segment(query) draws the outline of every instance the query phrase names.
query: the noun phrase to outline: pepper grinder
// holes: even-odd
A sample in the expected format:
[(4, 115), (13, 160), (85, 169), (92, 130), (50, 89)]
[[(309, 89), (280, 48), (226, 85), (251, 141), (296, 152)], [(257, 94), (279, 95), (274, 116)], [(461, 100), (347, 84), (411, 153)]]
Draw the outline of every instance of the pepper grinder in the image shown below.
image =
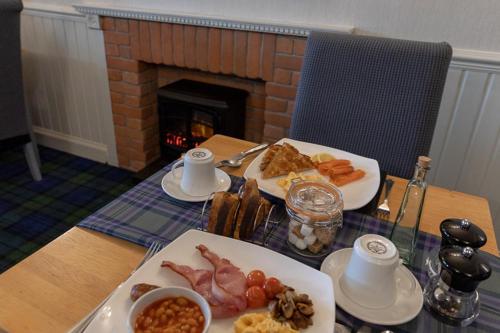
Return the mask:
[(487, 262), (471, 247), (445, 246), (439, 251), (439, 258), (442, 268), (440, 274), (430, 278), (424, 290), (424, 305), (426, 309), (445, 323), (457, 326), (466, 326), (470, 324), (476, 319), (479, 314), (479, 295), (476, 289), (481, 281), (488, 279), (491, 274), (491, 269)]
[[(477, 249), (485, 245), (487, 238), (483, 230), (474, 224), (468, 219), (450, 218), (441, 222), (440, 226), (440, 230), (442, 238), (440, 248), (451, 245), (456, 245), (462, 247), (470, 247), (474, 249)], [(435, 248), (430, 252), (430, 256), (426, 259), (426, 264), (428, 267), (428, 276), (431, 277), (440, 274), (441, 265), (438, 258), (439, 248)]]

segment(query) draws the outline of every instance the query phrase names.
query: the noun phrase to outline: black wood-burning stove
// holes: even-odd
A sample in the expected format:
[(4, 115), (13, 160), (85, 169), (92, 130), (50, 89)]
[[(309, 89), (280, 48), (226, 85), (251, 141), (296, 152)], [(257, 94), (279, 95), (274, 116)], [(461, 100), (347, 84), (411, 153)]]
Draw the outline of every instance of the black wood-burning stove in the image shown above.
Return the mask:
[(244, 131), (245, 113), (247, 92), (243, 90), (188, 80), (181, 80), (158, 89), (158, 104), (160, 140), (162, 159), (168, 161), (178, 158), (181, 153), (199, 145), (199, 144), (215, 134), (222, 134), (239, 138), (244, 138)]

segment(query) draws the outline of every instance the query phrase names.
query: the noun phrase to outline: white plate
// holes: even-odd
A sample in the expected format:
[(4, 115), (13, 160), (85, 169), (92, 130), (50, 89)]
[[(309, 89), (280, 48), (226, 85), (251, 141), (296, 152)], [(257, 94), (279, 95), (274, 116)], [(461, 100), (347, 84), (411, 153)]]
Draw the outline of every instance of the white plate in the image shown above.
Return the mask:
[[(85, 332), (107, 333), (116, 332), (126, 332), (126, 324), (127, 314), (132, 304), (129, 295), (130, 290), (133, 285), (139, 283), (148, 283), (163, 286), (178, 286), (190, 288), (189, 282), (169, 269), (160, 267), (163, 260), (169, 260), (179, 264), (186, 264), (195, 268), (213, 269), (210, 263), (200, 255), (194, 247), (202, 243), (219, 255), (228, 259), (246, 274), (253, 269), (263, 270), (267, 275), (277, 277), (284, 283), (295, 288), (301, 293), (307, 293), (313, 302), (315, 313), (313, 317), (314, 325), (300, 332), (314, 333), (333, 332), (335, 319), (335, 305), (331, 280), (328, 275), (278, 253), (256, 245), (196, 230), (189, 230), (167, 246), (133, 274), (109, 300)], [(210, 332), (216, 333), (233, 332), (233, 323), (237, 317), (229, 319), (213, 319)], [(251, 312), (256, 310), (246, 310)]]
[(423, 304), (423, 294), (419, 283), (413, 274), (405, 267), (401, 264), (396, 270), (396, 276), (397, 294), (395, 303), (387, 308), (377, 309), (367, 308), (353, 301), (347, 296), (343, 292), (339, 285), (339, 279), (343, 273), (352, 253), (352, 248), (345, 248), (337, 251), (329, 255), (323, 262), (321, 266), (321, 271), (329, 275), (334, 284), (335, 298), (336, 304), (350, 314), (366, 322), (381, 325), (397, 325), (405, 323), (416, 317), (421, 311)]
[[(327, 153), (332, 155), (338, 159), (347, 159), (351, 161), (354, 168), (358, 168), (363, 170), (367, 173), (363, 178), (339, 188), (343, 194), (344, 204), (344, 210), (352, 210), (360, 208), (370, 202), (377, 192), (380, 182), (380, 174), (378, 161), (333, 148), (299, 141), (286, 138), (277, 141), (278, 145), (286, 142), (292, 145), (298, 149), (300, 153), (311, 156), (320, 153)], [(275, 182), (282, 177), (276, 177), (269, 179), (263, 179), (259, 166), (267, 150), (256, 157), (248, 167), (244, 174), (245, 179), (252, 178), (256, 179), (260, 190), (276, 197), (284, 199), (286, 192)], [(316, 170), (306, 171), (305, 174), (315, 174), (320, 175)], [(327, 183), (328, 177), (321, 176)]]
[[(173, 198), (184, 201), (191, 202), (201, 202), (206, 201), (210, 196), (210, 200), (214, 195), (206, 196), (193, 196), (189, 195), (182, 191), (180, 187), (180, 179), (176, 179), (173, 175), (172, 171), (169, 171), (162, 179), (161, 184), (163, 191)], [(214, 192), (221, 191), (226, 191), (230, 188), (231, 180), (228, 174), (221, 170), (216, 168), (215, 172), (217, 180), (217, 186)], [(183, 167), (177, 168), (182, 176)]]

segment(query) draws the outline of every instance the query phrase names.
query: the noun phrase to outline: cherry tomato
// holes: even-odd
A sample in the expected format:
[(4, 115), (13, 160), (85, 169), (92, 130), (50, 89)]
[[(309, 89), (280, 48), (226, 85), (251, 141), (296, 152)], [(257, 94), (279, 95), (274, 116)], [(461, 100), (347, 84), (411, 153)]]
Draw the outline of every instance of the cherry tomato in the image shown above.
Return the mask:
[(248, 287), (254, 286), (258, 286), (262, 287), (264, 284), (266, 278), (264, 273), (262, 271), (258, 270), (253, 270), (247, 275), (247, 279), (246, 279)]
[(280, 281), (277, 278), (271, 277), (265, 280), (263, 288), (268, 299), (272, 299), (279, 293), (283, 291), (283, 286)]
[(268, 302), (266, 295), (262, 287), (258, 286), (253, 286), (246, 290), (247, 307), (252, 308), (259, 308), (267, 306)]

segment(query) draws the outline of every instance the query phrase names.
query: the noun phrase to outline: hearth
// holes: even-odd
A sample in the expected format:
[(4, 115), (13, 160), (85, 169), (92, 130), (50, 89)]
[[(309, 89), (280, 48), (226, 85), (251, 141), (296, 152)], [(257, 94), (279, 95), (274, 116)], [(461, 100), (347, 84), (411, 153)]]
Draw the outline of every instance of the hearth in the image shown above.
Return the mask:
[(195, 147), (215, 134), (222, 134), (239, 138), (244, 138), (246, 99), (248, 93), (243, 90), (211, 84), (188, 80), (180, 80), (158, 89), (158, 104), (160, 141), (162, 160), (171, 161), (179, 157), (181, 153)]

